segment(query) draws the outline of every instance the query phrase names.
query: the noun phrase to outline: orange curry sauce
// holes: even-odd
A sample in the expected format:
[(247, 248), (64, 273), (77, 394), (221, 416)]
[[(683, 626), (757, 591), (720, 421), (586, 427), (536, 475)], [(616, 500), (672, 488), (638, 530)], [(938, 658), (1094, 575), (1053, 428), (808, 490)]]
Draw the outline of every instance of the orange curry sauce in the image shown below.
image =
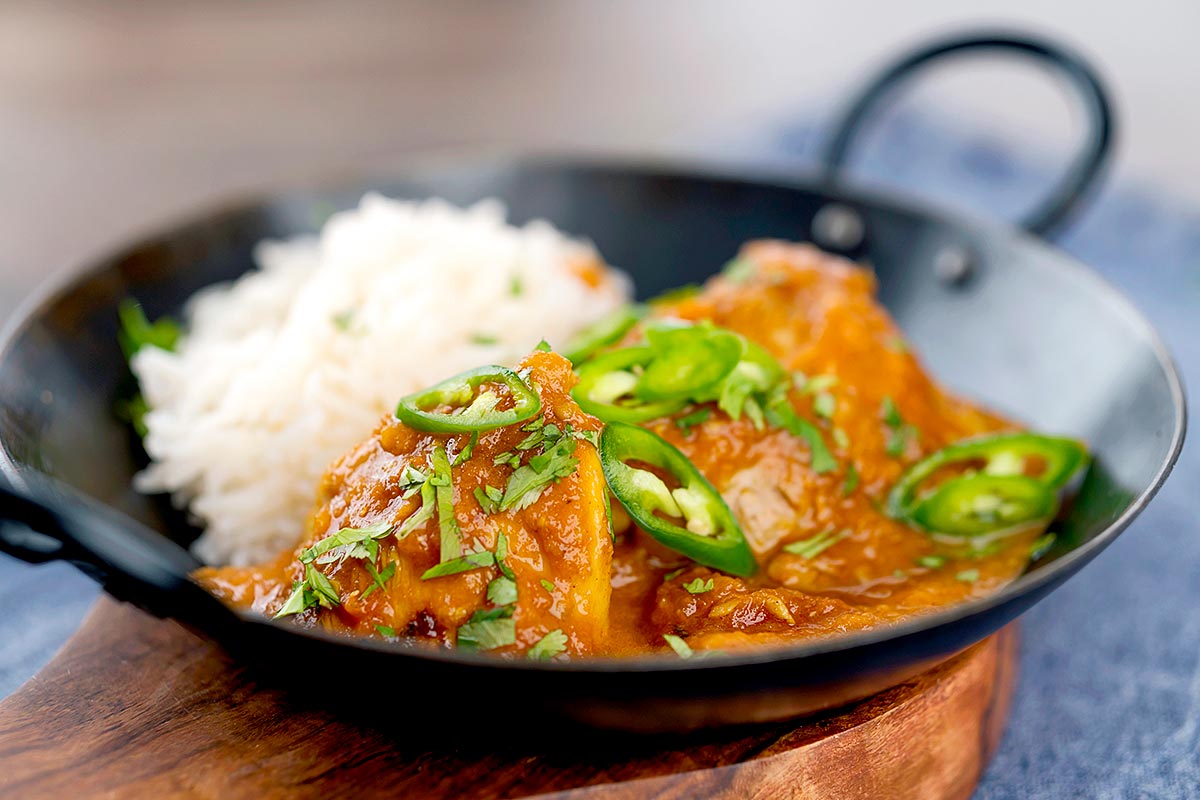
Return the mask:
[[(837, 470), (815, 474), (806, 442), (770, 425), (759, 431), (746, 417), (735, 421), (717, 411), (686, 432), (669, 417), (646, 425), (681, 450), (720, 491), (741, 525), (761, 567), (751, 579), (737, 578), (694, 564), (634, 528), (614, 501), (612, 539), (605, 502), (607, 489), (595, 448), (581, 439), (575, 451), (579, 468), (547, 489), (529, 508), (486, 514), (473, 495), (478, 486), (504, 487), (514, 468), (492, 462), (527, 436), (519, 424), (482, 433), (469, 459), (452, 470), (454, 510), (466, 552), (495, 549), (499, 530), (507, 536), (507, 563), (517, 582), (516, 642), (495, 652), (520, 654), (554, 629), (566, 634), (566, 655), (627, 655), (667, 649), (662, 634), (680, 635), (694, 650), (735, 648), (803, 640), (867, 628), (993, 592), (1022, 573), (1039, 527), (1012, 533), (972, 552), (891, 519), (880, 510), (889, 490), (908, 466), (959, 439), (1014, 427), (1004, 420), (944, 393), (925, 373), (876, 299), (870, 272), (808, 246), (756, 241), (739, 255), (754, 268), (734, 277), (714, 277), (697, 295), (654, 307), (653, 315), (704, 320), (738, 332), (771, 352), (787, 370), (821, 378), (822, 390), (833, 398), (832, 413), (822, 417), (813, 406), (819, 392), (798, 389), (789, 395), (798, 413), (818, 424), (838, 462)], [(366, 441), (335, 462), (322, 482), (302, 545), (271, 564), (248, 568), (204, 568), (196, 577), (229, 604), (271, 615), (280, 608), (303, 572), (298, 552), (342, 528), (402, 522), (421, 504), (419, 495), (403, 498), (401, 474), (409, 463), (423, 470), (435, 445), (460, 453), (469, 435), (420, 433), (389, 416)], [(338, 608), (305, 610), (295, 621), (364, 636), (380, 636), (378, 628), (453, 648), (457, 629), (488, 604), (487, 585), (500, 572), (493, 566), (423, 581), (420, 575), (439, 561), (439, 526), (436, 514), (405, 539), (381, 539), (379, 564), (396, 563), (395, 575), (365, 598), (373, 579), (357, 558), (321, 567), (342, 597)], [(603, 424), (581, 411), (568, 394), (575, 381), (569, 362), (554, 353), (535, 352), (521, 363), (542, 400), (545, 421), (596, 432)], [(835, 537), (835, 542), (810, 558), (783, 548), (821, 534)], [(895, 446), (896, 431), (881, 412), (889, 397), (906, 425), (902, 450)], [(698, 577), (713, 588), (692, 594)]]

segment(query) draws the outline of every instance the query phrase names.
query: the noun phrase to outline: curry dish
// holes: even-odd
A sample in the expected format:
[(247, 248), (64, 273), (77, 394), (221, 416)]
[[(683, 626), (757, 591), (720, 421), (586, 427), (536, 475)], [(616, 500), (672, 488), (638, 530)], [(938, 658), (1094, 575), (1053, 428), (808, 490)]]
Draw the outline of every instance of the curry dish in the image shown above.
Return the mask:
[(749, 244), (729, 267), (702, 287), (633, 307), (558, 353), (539, 348), (513, 368), (483, 367), (409, 398), (364, 441), (329, 467), (301, 545), (268, 565), (201, 569), (198, 580), (231, 605), (341, 632), (532, 658), (629, 655), (672, 650), (684, 657), (835, 635), (877, 626), (994, 592), (1020, 575), (1046, 543), (1061, 491), (1087, 462), (1086, 450), (1074, 441), (1023, 433), (1011, 422), (946, 393), (928, 376), (875, 296), (870, 272), (807, 246), (768, 241)]

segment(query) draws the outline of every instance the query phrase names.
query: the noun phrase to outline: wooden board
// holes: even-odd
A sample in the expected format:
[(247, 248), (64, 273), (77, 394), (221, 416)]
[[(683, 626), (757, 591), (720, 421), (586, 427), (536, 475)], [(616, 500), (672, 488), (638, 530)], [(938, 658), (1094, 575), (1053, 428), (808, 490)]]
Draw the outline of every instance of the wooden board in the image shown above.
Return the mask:
[(541, 796), (600, 799), (655, 797), (880, 798), (935, 800), (968, 798), (1001, 735), (1014, 683), (1016, 636), (1012, 627), (910, 682), (840, 712), (802, 722), (666, 738), (564, 731), (561, 746), (536, 748), (505, 740), (502, 708), (483, 708), (478, 718), (465, 721), (461, 740), (430, 747), (422, 740), (420, 719), (392, 720), (393, 728), (352, 725), (326, 712), (297, 706), (294, 698), (258, 686), (217, 647), (174, 624), (104, 598), (52, 663), (0, 706), (0, 796), (25, 798), (156, 797), (222, 798), (317, 797), (491, 798)]

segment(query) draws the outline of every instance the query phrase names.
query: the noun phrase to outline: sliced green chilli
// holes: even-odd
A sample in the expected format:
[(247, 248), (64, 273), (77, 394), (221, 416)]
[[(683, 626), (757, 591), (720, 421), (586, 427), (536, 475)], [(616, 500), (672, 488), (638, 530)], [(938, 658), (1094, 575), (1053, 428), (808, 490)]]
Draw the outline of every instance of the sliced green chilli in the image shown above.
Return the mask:
[(620, 349), (600, 355), (583, 364), (578, 370), (579, 381), (571, 395), (584, 411), (606, 422), (624, 422), (634, 424), (669, 415), (683, 408), (686, 402), (684, 397), (647, 403), (636, 396), (636, 389), (640, 378), (639, 371), (655, 357), (654, 349), (644, 346)]
[(630, 303), (585, 328), (573, 337), (563, 348), (562, 354), (576, 366), (600, 349), (615, 343), (637, 323), (647, 312), (646, 306)]
[[(486, 431), (524, 421), (536, 415), (541, 409), (541, 401), (537, 394), (516, 372), (502, 366), (492, 365), (469, 370), (404, 398), (399, 402), (395, 415), (406, 424), (418, 430), (439, 433), (456, 433)], [(505, 387), (512, 400), (511, 408), (497, 409), (503, 398), (497, 391), (483, 387), (490, 384)]]
[[(907, 520), (933, 531), (966, 535), (991, 531), (1052, 515), (1057, 507), (1057, 493), (1090, 459), (1086, 447), (1077, 440), (1026, 433), (1001, 433), (962, 441), (946, 447), (910, 467), (890, 492), (887, 503), (888, 513), (895, 518)], [(956, 468), (966, 471), (927, 491), (922, 491), (924, 484), (940, 470)]]
[(959, 536), (973, 536), (1050, 518), (1057, 511), (1058, 499), (1054, 492), (1037, 480), (1017, 475), (991, 475), (980, 473), (947, 480), (933, 493), (919, 502), (911, 512), (911, 519), (928, 530)]
[(745, 340), (739, 335), (707, 325), (694, 325), (683, 327), (649, 328), (646, 333), (648, 344), (655, 356), (647, 363), (635, 389), (637, 396), (647, 401), (694, 397), (717, 386), (734, 368), (742, 357)]
[[(641, 529), (664, 545), (700, 563), (734, 575), (749, 576), (757, 570), (757, 563), (741, 528), (716, 489), (680, 451), (650, 431), (616, 421), (606, 426), (600, 436), (599, 452), (604, 473), (610, 489)], [(636, 464), (646, 464), (666, 474), (679, 486), (671, 490), (659, 475)]]

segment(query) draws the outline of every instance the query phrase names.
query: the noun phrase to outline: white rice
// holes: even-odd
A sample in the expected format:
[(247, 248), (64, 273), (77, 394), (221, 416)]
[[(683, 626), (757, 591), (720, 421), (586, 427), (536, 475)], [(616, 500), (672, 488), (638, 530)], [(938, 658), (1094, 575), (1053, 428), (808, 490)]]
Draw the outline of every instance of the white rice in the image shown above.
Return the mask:
[(145, 445), (152, 462), (135, 483), (141, 492), (170, 492), (206, 529), (193, 550), (206, 563), (244, 565), (273, 558), (300, 538), (322, 473), (343, 452), (366, 437), (400, 397), (457, 372), (486, 363), (513, 363), (544, 339), (561, 345), (578, 329), (617, 308), (628, 296), (628, 281), (618, 272), (604, 269), (600, 287), (589, 286), (579, 275), (579, 265), (601, 263), (592, 246), (568, 238), (543, 221), (519, 228), (506, 224), (504, 206), (489, 200), (464, 211), (440, 201), (403, 202), (368, 194), (357, 209), (333, 215), (318, 237), (260, 244), (255, 255), (259, 267), (232, 284), (209, 288), (192, 299), (185, 310), (186, 334), (175, 354), (145, 347), (132, 362), (149, 407)]

